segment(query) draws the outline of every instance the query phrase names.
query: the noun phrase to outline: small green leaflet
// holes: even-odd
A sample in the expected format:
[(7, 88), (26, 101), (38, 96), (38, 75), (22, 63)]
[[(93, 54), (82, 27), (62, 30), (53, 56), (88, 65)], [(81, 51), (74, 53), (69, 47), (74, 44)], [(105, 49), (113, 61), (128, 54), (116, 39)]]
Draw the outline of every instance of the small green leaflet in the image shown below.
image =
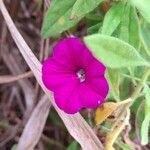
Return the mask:
[(140, 44), (139, 37), (139, 24), (137, 15), (135, 11), (135, 8), (134, 8), (127, 3), (124, 7), (124, 11), (123, 12), (125, 13), (123, 13), (119, 27), (119, 30), (118, 35), (119, 39), (121, 39), (130, 44), (136, 48), (139, 48), (139, 42)]
[(71, 14), (71, 19), (76, 19), (82, 17), (86, 14), (94, 9), (103, 1), (105, 0), (76, 0), (76, 1), (73, 7)]
[(119, 34), (118, 38), (124, 40), (126, 42), (130, 41), (129, 40), (129, 25), (130, 21), (129, 17), (130, 11), (130, 6), (127, 2), (126, 5), (121, 9), (123, 9), (123, 13), (121, 19), (120, 25), (119, 28), (120, 26), (119, 30)]
[(123, 2), (118, 2), (118, 4), (113, 5), (110, 9), (105, 16), (103, 23), (101, 34), (102, 32), (102, 34), (111, 35), (115, 30), (118, 26), (120, 22), (122, 15), (122, 11), (123, 13), (124, 6)]
[(146, 115), (142, 123), (141, 130), (141, 144), (144, 145), (148, 144), (148, 134), (150, 119), (150, 113)]
[[(117, 31), (117, 35), (114, 35), (125, 41), (129, 43), (136, 48), (138, 48), (139, 44), (139, 35), (138, 33), (139, 29), (138, 18), (134, 7), (130, 6), (130, 4), (121, 1), (116, 4), (112, 6), (105, 16), (103, 24), (101, 33), (104, 34), (108, 35), (112, 35), (115, 31)], [(99, 31), (100, 33), (100, 30)]]
[(145, 23), (147, 24), (142, 24), (140, 27), (140, 34), (141, 40), (144, 46), (144, 48), (148, 56), (150, 57), (150, 28), (149, 24)]
[(150, 23), (150, 0), (131, 0), (131, 2), (139, 11), (144, 18)]
[(148, 138), (149, 137), (148, 134), (150, 122), (150, 89), (146, 84), (144, 89), (145, 97), (145, 117), (142, 123), (141, 130), (141, 144), (144, 145), (148, 144), (149, 141)]
[(129, 16), (130, 14), (129, 19), (130, 19), (129, 24), (129, 44), (130, 44), (136, 48), (139, 48), (140, 39), (139, 34), (139, 22), (138, 17), (136, 13), (136, 11), (134, 7), (130, 7), (130, 12)]
[(132, 67), (130, 66), (150, 66), (150, 63), (149, 63), (143, 59), (134, 47), (123, 41), (114, 37), (109, 36), (105, 35), (97, 34), (93, 34), (95, 35), (91, 35), (84, 38), (84, 40), (86, 44), (93, 53), (97, 59), (101, 60), (105, 65), (111, 68)]
[[(132, 6), (131, 7), (129, 2), (126, 2), (123, 8), (123, 12), (120, 24), (118, 28), (119, 28), (118, 34), (118, 38), (128, 43), (133, 46), (135, 47), (133, 48), (139, 48), (139, 36), (137, 18), (135, 11), (135, 10)], [(130, 73), (131, 76), (134, 77), (134, 68), (128, 67), (128, 69)], [(135, 85), (136, 83), (135, 81), (132, 77), (132, 81)]]
[(73, 141), (68, 147), (66, 150), (78, 150), (78, 143), (75, 141)]
[(148, 85), (145, 85), (145, 87), (144, 91), (146, 100), (145, 105), (145, 111), (146, 115), (148, 113), (150, 113), (150, 89)]
[(102, 24), (98, 23), (97, 24), (92, 26), (88, 28), (87, 32), (90, 34), (97, 33), (98, 30), (101, 25)]
[(81, 18), (79, 18), (75, 20), (70, 20), (71, 11), (74, 4), (76, 0), (56, 0), (51, 6), (46, 13), (42, 27), (41, 33), (44, 38), (47, 38), (51, 36), (56, 35), (70, 28), (76, 24), (78, 23)]
[[(120, 21), (119, 19), (120, 22), (117, 28), (113, 28), (116, 30), (117, 30), (117, 35), (114, 36), (116, 36), (120, 39), (121, 39), (130, 44), (136, 48), (139, 48), (139, 24), (137, 15), (134, 7), (130, 6), (130, 4), (128, 3), (123, 4), (123, 3), (122, 1), (122, 6), (120, 11), (122, 11), (122, 13), (118, 13), (114, 16), (118, 17), (117, 16), (119, 17), (118, 15), (120, 15)], [(110, 26), (108, 29), (111, 28)], [(111, 23), (111, 20), (110, 21)], [(107, 30), (106, 31), (107, 33)]]
[(117, 69), (115, 69), (107, 68), (107, 79), (109, 83), (110, 87), (110, 93), (113, 98), (117, 101), (119, 101), (120, 97), (119, 99), (119, 74)]
[(12, 150), (17, 150), (17, 144), (14, 144), (11, 149)]

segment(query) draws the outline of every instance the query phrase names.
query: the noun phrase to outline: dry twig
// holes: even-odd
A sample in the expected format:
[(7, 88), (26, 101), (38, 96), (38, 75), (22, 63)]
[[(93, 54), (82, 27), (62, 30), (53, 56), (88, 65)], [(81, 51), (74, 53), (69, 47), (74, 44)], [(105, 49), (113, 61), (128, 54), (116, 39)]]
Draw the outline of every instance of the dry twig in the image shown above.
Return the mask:
[(20, 150), (32, 150), (36, 145), (40, 138), (46, 121), (49, 111), (49, 110), (51, 103), (47, 96), (45, 95), (44, 95), (37, 105), (32, 114), (27, 124), (26, 125), (22, 135), (19, 142), (17, 149)]
[(32, 77), (33, 75), (31, 71), (18, 75), (15, 76), (7, 75), (0, 76), (0, 84), (8, 83), (12, 82), (25, 78)]

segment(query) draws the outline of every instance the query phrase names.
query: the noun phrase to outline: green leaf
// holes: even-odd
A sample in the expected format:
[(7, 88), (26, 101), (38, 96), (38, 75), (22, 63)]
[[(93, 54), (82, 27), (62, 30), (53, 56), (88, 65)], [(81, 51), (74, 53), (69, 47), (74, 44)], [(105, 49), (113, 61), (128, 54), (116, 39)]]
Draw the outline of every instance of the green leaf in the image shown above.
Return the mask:
[(144, 60), (136, 50), (136, 49), (127, 43), (123, 41), (116, 38), (105, 35), (97, 34), (93, 34), (95, 35), (91, 35), (84, 38), (84, 40), (86, 44), (93, 53), (97, 59), (101, 60), (105, 65), (111, 68), (132, 67), (130, 66), (150, 66), (150, 64)]
[(76, 1), (73, 7), (71, 14), (71, 19), (76, 19), (80, 17), (82, 17), (89, 12), (96, 8), (103, 0), (76, 0)]
[(56, 0), (48, 10), (46, 13), (42, 27), (41, 33), (44, 38), (47, 38), (51, 36), (56, 35), (70, 28), (76, 24), (78, 23), (81, 18), (79, 18), (76, 20), (70, 20), (70, 16), (72, 8), (76, 0), (60, 0)]
[(63, 129), (65, 129), (64, 124), (63, 124), (61, 119), (60, 118), (56, 113), (55, 111), (51, 111), (51, 114), (50, 112), (48, 117), (52, 124), (54, 124), (54, 125)]
[(12, 150), (17, 150), (17, 144), (14, 144), (11, 149)]
[(136, 133), (135, 131), (137, 139), (140, 140), (141, 138), (141, 134), (140, 136), (142, 123), (143, 121), (145, 116), (144, 111), (144, 102), (142, 98), (141, 97), (138, 99), (136, 99), (141, 101), (141, 103), (136, 111), (135, 127), (136, 131), (135, 129)]
[(107, 79), (109, 83), (110, 87), (110, 95), (112, 95), (112, 96), (115, 100), (119, 101), (120, 97), (119, 99), (119, 75), (118, 70), (109, 68), (107, 68)]
[[(139, 33), (137, 20), (135, 10), (134, 8), (129, 5), (131, 4), (127, 2), (124, 7), (123, 10), (124, 8), (121, 20), (119, 27), (118, 38), (121, 39), (126, 42), (130, 44), (136, 48), (139, 48)], [(135, 86), (136, 84), (136, 83), (134, 79), (134, 68), (128, 67), (129, 72), (132, 77), (132, 82), (133, 82)]]
[(88, 28), (87, 32), (90, 34), (97, 33), (99, 28), (101, 25), (101, 23), (97, 23), (97, 24), (92, 26)]
[[(120, 99), (127, 99), (129, 96), (130, 91), (134, 90), (133, 89), (132, 83), (130, 78), (122, 78), (120, 85), (119, 89), (120, 87)], [(129, 89), (129, 87), (130, 87), (130, 88)]]
[(130, 6), (127, 2), (125, 6), (123, 7), (125, 8), (121, 8), (123, 9), (123, 14), (122, 14), (120, 26), (119, 31), (119, 39), (121, 39), (125, 41), (126, 42), (130, 41), (129, 40), (129, 25), (130, 19), (129, 18), (130, 10)]
[(150, 87), (149, 89), (148, 85), (145, 85), (144, 91), (146, 100), (145, 105), (145, 111), (146, 115), (148, 113), (150, 113)]
[(127, 4), (124, 6), (122, 15), (121, 20), (118, 31), (118, 38), (121, 39), (130, 44), (136, 48), (139, 48), (139, 24), (137, 15), (135, 11), (135, 7), (134, 9), (129, 3), (125, 3)]
[(129, 20), (130, 18), (129, 25), (129, 44), (130, 44), (136, 48), (139, 48), (140, 39), (139, 34), (139, 21), (134, 7), (130, 7), (130, 14), (129, 18), (130, 16)]
[(148, 138), (149, 137), (148, 134), (150, 122), (150, 89), (146, 84), (144, 89), (145, 97), (145, 117), (142, 123), (141, 130), (141, 144), (144, 145), (148, 144), (149, 141)]
[(120, 21), (121, 19), (124, 6), (123, 2), (118, 2), (118, 4), (113, 5), (110, 9), (106, 14), (104, 19), (101, 33), (103, 34), (110, 35), (114, 32), (120, 23)]
[(148, 144), (148, 134), (150, 119), (150, 113), (147, 115), (146, 115), (142, 123), (141, 130), (141, 144), (144, 145)]
[[(131, 112), (132, 113), (137, 114), (137, 111), (143, 101), (144, 100), (140, 97), (138, 97), (135, 102), (134, 102), (130, 108)], [(140, 116), (139, 115), (139, 117), (140, 117)]]
[(144, 18), (150, 23), (150, 0), (131, 0), (132, 4), (136, 7)]
[(144, 48), (148, 56), (150, 57), (150, 41), (149, 43), (150, 39), (150, 25), (148, 24), (142, 24), (140, 27), (140, 37), (142, 42), (144, 46)]
[(78, 150), (79, 148), (78, 147), (78, 143), (75, 141), (74, 141), (68, 146), (67, 150)]

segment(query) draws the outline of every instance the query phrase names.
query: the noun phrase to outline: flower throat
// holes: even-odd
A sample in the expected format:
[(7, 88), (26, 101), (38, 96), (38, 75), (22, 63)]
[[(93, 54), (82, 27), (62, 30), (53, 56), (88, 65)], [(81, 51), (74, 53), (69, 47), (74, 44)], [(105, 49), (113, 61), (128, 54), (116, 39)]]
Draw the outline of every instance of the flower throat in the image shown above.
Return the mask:
[(85, 71), (83, 69), (79, 69), (76, 74), (77, 76), (77, 77), (81, 83), (85, 81)]

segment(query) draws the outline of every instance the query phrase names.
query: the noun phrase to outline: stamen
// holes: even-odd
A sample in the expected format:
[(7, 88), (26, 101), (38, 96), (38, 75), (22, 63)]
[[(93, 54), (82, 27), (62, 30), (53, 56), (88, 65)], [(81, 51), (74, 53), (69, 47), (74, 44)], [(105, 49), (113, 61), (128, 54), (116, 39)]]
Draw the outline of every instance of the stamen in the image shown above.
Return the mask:
[(76, 75), (77, 73), (77, 78), (81, 81), (79, 82), (84, 82), (85, 80), (85, 71), (83, 69), (79, 69), (81, 70), (77, 71)]

